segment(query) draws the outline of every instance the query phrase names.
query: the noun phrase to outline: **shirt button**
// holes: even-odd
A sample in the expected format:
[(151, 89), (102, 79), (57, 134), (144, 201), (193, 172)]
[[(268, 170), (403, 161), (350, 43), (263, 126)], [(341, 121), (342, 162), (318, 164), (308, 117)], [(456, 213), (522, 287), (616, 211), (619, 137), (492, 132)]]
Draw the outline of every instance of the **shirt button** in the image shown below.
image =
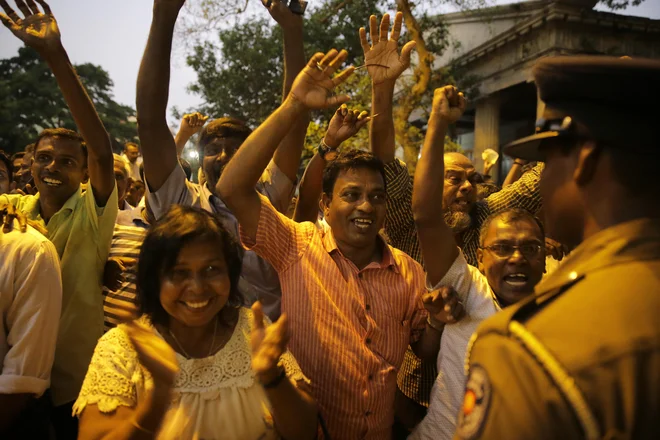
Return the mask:
[(368, 380), (371, 381), (373, 380), (373, 374), (369, 374), (368, 376)]
[(367, 417), (371, 415), (372, 414), (371, 411), (366, 411), (365, 413), (365, 417), (366, 415)]
[(358, 276), (358, 278), (362, 279), (363, 278), (363, 274), (361, 273), (359, 273)]
[(365, 308), (368, 312), (370, 310), (370, 306), (371, 305), (367, 304), (366, 303)]
[(575, 280), (578, 276), (577, 272), (573, 271), (569, 274), (569, 279), (571, 280)]
[(371, 339), (369, 338), (367, 338), (365, 342), (367, 343), (365, 344), (370, 344), (371, 343)]
[(366, 399), (368, 399), (369, 395), (368, 390), (365, 389), (363, 392), (363, 397)]

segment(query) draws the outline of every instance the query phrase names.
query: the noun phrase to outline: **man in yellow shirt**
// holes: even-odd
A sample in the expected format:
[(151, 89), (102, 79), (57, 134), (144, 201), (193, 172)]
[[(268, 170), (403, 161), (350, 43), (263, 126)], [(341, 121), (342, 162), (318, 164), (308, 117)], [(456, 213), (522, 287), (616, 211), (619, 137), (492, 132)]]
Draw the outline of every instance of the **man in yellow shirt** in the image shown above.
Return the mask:
[[(101, 286), (102, 272), (108, 255), (118, 204), (110, 139), (92, 103), (74, 70), (62, 45), (56, 20), (45, 2), (39, 2), (44, 10), (43, 14), (34, 6), (21, 9), (26, 18), (21, 18), (4, 0), (0, 2), (7, 15), (0, 14), (1, 21), (16, 37), (38, 52), (53, 72), (81, 135), (70, 130), (60, 128), (44, 130), (36, 141), (31, 171), (39, 193), (35, 195), (0, 195), (0, 205), (12, 204), (31, 220), (47, 229), (47, 236), (54, 245), (61, 260), (63, 291), (61, 317), (51, 381), (53, 412), (51, 416), (58, 438), (77, 438), (77, 420), (71, 416), (71, 408), (78, 395), (97, 340), (103, 333), (103, 300)], [(87, 191), (82, 191), (81, 184), (89, 176)]]

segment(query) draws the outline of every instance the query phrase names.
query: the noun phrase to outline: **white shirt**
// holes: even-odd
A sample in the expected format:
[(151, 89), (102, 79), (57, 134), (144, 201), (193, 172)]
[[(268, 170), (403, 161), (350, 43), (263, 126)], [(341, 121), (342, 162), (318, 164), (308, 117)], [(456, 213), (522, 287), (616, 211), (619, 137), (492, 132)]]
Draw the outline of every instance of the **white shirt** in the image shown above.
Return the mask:
[(456, 425), (456, 417), (463, 400), (466, 382), (464, 370), (464, 363), (468, 342), (480, 323), (501, 309), (485, 276), (475, 267), (468, 264), (461, 251), (453, 264), (442, 280), (430, 290), (434, 290), (442, 286), (450, 286), (454, 288), (465, 308), (466, 316), (457, 323), (445, 326), (442, 336), (440, 349), (437, 360), (438, 376), (432, 390), (429, 408), (426, 416), (411, 435), (409, 439), (452, 439)]
[[(241, 308), (238, 322), (228, 343), (215, 354), (205, 358), (188, 359), (176, 353), (180, 370), (175, 379), (170, 404), (160, 429), (154, 438), (161, 440), (216, 439), (229, 440), (262, 439), (279, 439), (274, 425), (271, 405), (262, 386), (258, 382), (251, 367), (252, 356), (250, 340), (252, 313), (248, 308)], [(120, 406), (135, 408), (154, 384), (150, 374), (139, 362), (137, 354), (122, 324), (105, 334), (99, 341), (78, 399), (73, 408), (74, 415), (80, 415), (86, 406), (95, 404), (102, 413), (110, 414)], [(289, 379), (296, 384), (302, 382), (309, 386), (309, 381), (303, 374), (291, 353), (286, 351), (280, 359)], [(157, 336), (163, 337), (152, 327)], [(145, 316), (143, 322), (148, 323)]]
[(62, 288), (60, 265), (56, 249), (50, 241), (30, 226), (24, 234), (18, 228), (18, 223), (14, 221), (14, 228), (10, 233), (4, 233), (0, 227), (0, 312), (2, 316), (2, 324), (0, 328), (0, 363), (2, 370), (0, 377), (0, 394), (18, 394), (27, 393), (41, 396), (49, 386), (61, 310)]
[(126, 159), (129, 169), (129, 177), (136, 181), (142, 181), (139, 171), (140, 164), (142, 164), (143, 160), (142, 156), (138, 156), (134, 164), (131, 162), (125, 153), (122, 153), (122, 157)]

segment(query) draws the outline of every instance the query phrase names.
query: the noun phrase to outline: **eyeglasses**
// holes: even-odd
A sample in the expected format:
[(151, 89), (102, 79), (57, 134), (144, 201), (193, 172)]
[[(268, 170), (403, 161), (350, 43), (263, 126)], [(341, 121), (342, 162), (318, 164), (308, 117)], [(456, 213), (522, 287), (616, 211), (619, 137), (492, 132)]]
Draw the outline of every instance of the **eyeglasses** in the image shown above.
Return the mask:
[(538, 257), (543, 247), (539, 244), (535, 243), (530, 243), (528, 244), (523, 244), (519, 246), (508, 244), (498, 244), (482, 247), (482, 249), (485, 249), (491, 252), (499, 258), (508, 258), (512, 256), (517, 249), (525, 258), (530, 259)]

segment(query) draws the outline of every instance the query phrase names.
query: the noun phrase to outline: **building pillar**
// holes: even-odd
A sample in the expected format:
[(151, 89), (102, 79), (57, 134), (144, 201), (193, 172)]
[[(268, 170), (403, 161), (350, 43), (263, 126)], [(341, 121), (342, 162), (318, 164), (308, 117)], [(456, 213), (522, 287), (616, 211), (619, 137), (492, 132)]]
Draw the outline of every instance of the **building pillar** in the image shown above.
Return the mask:
[[(484, 166), (482, 156), (483, 151), (489, 148), (499, 152), (501, 161), (502, 152), (500, 150), (499, 135), (500, 113), (499, 95), (495, 94), (478, 101), (476, 104), (475, 115), (475, 123), (473, 161), (477, 171), (481, 173)], [(499, 166), (497, 165), (490, 171), (494, 182), (498, 181), (498, 172)]]

